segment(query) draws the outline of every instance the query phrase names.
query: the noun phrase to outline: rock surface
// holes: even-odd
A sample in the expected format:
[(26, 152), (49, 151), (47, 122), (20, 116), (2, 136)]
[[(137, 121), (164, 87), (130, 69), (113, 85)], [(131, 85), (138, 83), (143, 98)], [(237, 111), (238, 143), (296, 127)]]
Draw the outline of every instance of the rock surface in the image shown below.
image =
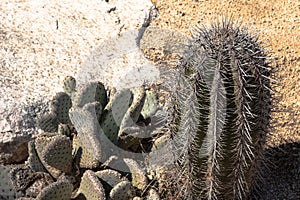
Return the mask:
[[(1, 11), (0, 18), (1, 22), (0, 29), (0, 92), (1, 96), (0, 103), (0, 164), (6, 163), (19, 162), (25, 159), (27, 155), (26, 143), (37, 133), (35, 118), (48, 110), (48, 100), (57, 92), (62, 91), (62, 82), (65, 76), (69, 75), (78, 77), (81, 82), (89, 81), (93, 78), (102, 80), (104, 83), (111, 84), (115, 79), (107, 74), (103, 74), (98, 63), (91, 65), (89, 61), (99, 55), (99, 49), (112, 52), (117, 51), (113, 47), (120, 35), (127, 35), (124, 41), (126, 46), (125, 51), (131, 48), (135, 49), (135, 54), (131, 54), (125, 63), (130, 59), (130, 69), (123, 69), (129, 64), (124, 65), (124, 60), (120, 60), (109, 66), (109, 70), (115, 70), (121, 73), (130, 70), (134, 70), (140, 65), (132, 63), (146, 63), (138, 48), (136, 39), (140, 37), (144, 30), (152, 8), (152, 3), (148, 0), (130, 0), (124, 1), (120, 0), (100, 1), (66, 1), (62, 3), (54, 1), (31, 1), (3, 0), (0, 6)], [(106, 56), (104, 64), (112, 62), (116, 56)]]

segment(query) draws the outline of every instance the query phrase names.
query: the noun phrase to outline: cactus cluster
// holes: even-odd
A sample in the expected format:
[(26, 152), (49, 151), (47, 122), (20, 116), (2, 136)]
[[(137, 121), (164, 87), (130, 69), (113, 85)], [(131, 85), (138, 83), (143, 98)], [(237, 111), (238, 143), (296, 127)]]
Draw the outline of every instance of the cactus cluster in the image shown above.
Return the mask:
[(161, 76), (169, 94), (163, 106), (159, 103), (157, 90), (146, 85), (114, 92), (107, 90), (101, 82), (91, 82), (80, 87), (76, 87), (76, 80), (70, 76), (65, 78), (63, 87), (64, 91), (56, 94), (51, 102), (51, 111), (39, 118), (38, 124), (44, 132), (28, 143), (29, 158), (25, 163), (17, 166), (0, 166), (0, 184), (1, 199), (90, 199), (158, 199), (162, 198), (173, 199), (248, 199), (251, 192), (257, 189), (256, 184), (260, 179), (259, 168), (263, 162), (265, 141), (269, 130), (270, 110), (270, 75), (272, 69), (265, 51), (256, 34), (252, 35), (238, 23), (225, 19), (220, 22), (213, 23), (211, 27), (198, 27), (192, 37), (179, 68), (162, 71)]
[(44, 131), (28, 144), (29, 157), (25, 164), (18, 166), (0, 166), (0, 173), (2, 180), (8, 180), (0, 183), (0, 190), (5, 192), (5, 199), (108, 199), (129, 199), (150, 196), (149, 198), (155, 194), (155, 190), (147, 187), (150, 183), (145, 170), (139, 162), (129, 157), (132, 150), (150, 152), (153, 143), (143, 143), (144, 138), (148, 141), (151, 134), (147, 128), (149, 124), (148, 119), (155, 115), (158, 106), (156, 94), (143, 86), (118, 91), (109, 97), (109, 93), (101, 82), (91, 82), (77, 89), (75, 78), (67, 76), (64, 81), (64, 92), (57, 93), (52, 99), (51, 112), (39, 117), (39, 127)]

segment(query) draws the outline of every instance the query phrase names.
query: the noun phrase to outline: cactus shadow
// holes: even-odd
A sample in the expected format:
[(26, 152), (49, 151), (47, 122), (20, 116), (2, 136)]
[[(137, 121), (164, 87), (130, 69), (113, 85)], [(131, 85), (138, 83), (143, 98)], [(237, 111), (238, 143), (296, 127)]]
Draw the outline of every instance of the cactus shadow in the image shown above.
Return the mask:
[(266, 156), (267, 164), (262, 167), (262, 176), (265, 181), (258, 185), (259, 191), (253, 193), (253, 199), (272, 199), (276, 200), (289, 199), (298, 199), (300, 196), (300, 142), (291, 142), (267, 149)]

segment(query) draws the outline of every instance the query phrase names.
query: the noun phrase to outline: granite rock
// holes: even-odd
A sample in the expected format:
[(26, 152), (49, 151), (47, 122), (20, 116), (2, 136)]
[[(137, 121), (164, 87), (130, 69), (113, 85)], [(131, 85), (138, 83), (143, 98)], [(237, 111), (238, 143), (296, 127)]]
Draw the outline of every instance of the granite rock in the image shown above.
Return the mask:
[[(79, 82), (91, 81), (91, 78), (85, 79), (86, 70), (90, 69), (82, 63), (87, 63), (97, 50), (104, 45), (109, 46), (108, 40), (118, 43), (119, 35), (129, 35), (129, 40), (123, 40), (130, 46), (136, 47), (137, 43), (149, 23), (150, 10), (154, 8), (150, 0), (129, 0), (125, 2), (121, 0), (101, 1), (82, 1), (78, 2), (68, 1), (63, 3), (44, 1), (18, 1), (4, 0), (0, 6), (1, 11), (0, 18), (1, 22), (0, 29), (0, 92), (1, 96), (0, 103), (0, 164), (5, 164), (21, 162), (27, 158), (27, 142), (33, 138), (38, 132), (36, 124), (36, 117), (47, 111), (49, 101), (55, 93), (63, 90), (63, 79), (68, 75), (80, 77)], [(96, 79), (101, 80), (110, 85), (111, 76), (105, 76), (90, 71)], [(125, 72), (121, 65), (122, 61), (113, 66), (115, 70)], [(133, 61), (143, 59), (142, 55), (132, 57)], [(114, 57), (107, 57), (106, 63), (111, 63)], [(112, 48), (107, 50), (113, 53), (116, 49)], [(96, 71), (99, 67), (93, 66)], [(138, 66), (133, 64), (133, 68)]]

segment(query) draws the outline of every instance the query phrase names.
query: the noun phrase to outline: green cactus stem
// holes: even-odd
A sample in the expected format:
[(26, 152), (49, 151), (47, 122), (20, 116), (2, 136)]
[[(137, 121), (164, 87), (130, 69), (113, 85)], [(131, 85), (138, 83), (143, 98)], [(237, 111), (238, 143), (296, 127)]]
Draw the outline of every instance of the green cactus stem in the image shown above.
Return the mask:
[(71, 173), (72, 167), (72, 144), (70, 139), (66, 136), (62, 135), (58, 135), (47, 145), (43, 152), (42, 160), (50, 166), (65, 173)]
[(115, 144), (117, 144), (118, 139), (118, 135), (121, 123), (133, 100), (133, 96), (132, 92), (128, 89), (118, 91), (107, 105), (104, 110), (103, 115), (101, 118), (100, 122), (100, 126), (103, 131), (109, 139), (109, 140)]
[(38, 172), (47, 172), (47, 171), (44, 165), (43, 165), (41, 160), (38, 155), (36, 148), (35, 143), (34, 141), (30, 141), (28, 144), (28, 150), (29, 154), (28, 161), (28, 165), (33, 171)]
[(141, 113), (145, 120), (146, 119), (153, 116), (156, 112), (159, 106), (158, 105), (158, 98), (156, 92), (152, 90), (147, 90), (146, 93), (145, 104), (144, 102), (143, 108), (141, 112)]
[(38, 125), (39, 128), (46, 132), (56, 132), (58, 129), (59, 122), (55, 113), (51, 112), (46, 114), (45, 114), (39, 117), (37, 121)]
[(87, 84), (82, 86), (82, 87), (77, 89), (76, 93), (73, 100), (75, 106), (79, 107), (83, 107), (85, 104), (94, 102), (98, 102), (101, 104), (103, 108), (106, 106), (108, 100), (107, 96), (107, 92), (104, 86), (101, 82), (91, 82)]
[(44, 188), (37, 197), (37, 200), (47, 200), (51, 199), (60, 200), (70, 200), (72, 195), (73, 187), (73, 185), (66, 179), (62, 178), (55, 182)]
[(106, 198), (104, 189), (99, 179), (95, 173), (96, 172), (94, 172), (90, 170), (86, 170), (82, 176), (80, 186), (78, 192), (78, 196), (82, 195), (86, 198), (84, 199), (95, 200), (105, 200)]
[(132, 186), (130, 182), (128, 181), (121, 181), (121, 182), (114, 186), (112, 190), (111, 190), (109, 195), (111, 200), (125, 200), (132, 199), (133, 194), (132, 193), (131, 188)]
[(57, 120), (61, 123), (66, 124), (70, 123), (69, 114), (69, 110), (72, 106), (72, 102), (70, 96), (66, 93), (62, 92), (58, 92), (53, 98), (51, 104), (51, 108), (52, 112), (56, 114), (57, 118)]
[(12, 183), (11, 178), (10, 171), (12, 170), (13, 166), (4, 166), (0, 165), (0, 199), (14, 200), (22, 196), (22, 194), (16, 190)]
[[(45, 134), (35, 139), (35, 148), (39, 159), (45, 168), (53, 177), (57, 177), (63, 173), (68, 173), (71, 171), (72, 167), (72, 147), (70, 139), (66, 136), (58, 134), (54, 134), (50, 135)], [(33, 164), (33, 162), (37, 162), (39, 160), (35, 158), (36, 159), (32, 159), (32, 164), (30, 165), (35, 166), (36, 166), (38, 170), (42, 169), (39, 165)], [(34, 151), (33, 154), (34, 156)]]
[(63, 82), (63, 88), (65, 92), (66, 93), (71, 97), (72, 97), (76, 90), (76, 81), (74, 77), (70, 76), (66, 76)]
[(46, 187), (54, 182), (52, 178), (48, 173), (40, 172), (35, 172), (29, 168), (27, 167), (16, 167), (10, 172), (11, 176), (11, 179), (13, 183), (14, 187), (18, 192), (22, 192), (23, 196), (29, 197), (31, 198), (35, 198), (39, 195), (40, 191)]

